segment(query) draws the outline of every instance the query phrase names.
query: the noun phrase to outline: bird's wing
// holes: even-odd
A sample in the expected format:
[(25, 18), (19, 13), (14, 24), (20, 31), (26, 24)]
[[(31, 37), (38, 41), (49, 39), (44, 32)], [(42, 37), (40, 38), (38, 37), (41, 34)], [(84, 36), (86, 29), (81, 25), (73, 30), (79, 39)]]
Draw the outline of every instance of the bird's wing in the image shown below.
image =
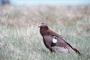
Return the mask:
[(57, 38), (58, 42), (56, 45), (57, 46), (67, 48), (68, 46), (68, 45), (65, 40), (63, 40), (59, 38)]
[(58, 34), (51, 30), (46, 31), (49, 32), (47, 33), (53, 37), (60, 38), (62, 40), (64, 40), (62, 36)]
[(58, 43), (56, 44), (63, 47), (69, 46), (72, 47), (62, 36), (58, 34), (51, 30), (48, 30), (49, 35), (50, 35), (55, 38), (56, 38)]
[(56, 42), (55, 46), (60, 47), (62, 47), (68, 49), (72, 49), (77, 53), (80, 55), (82, 54), (76, 49), (71, 46), (63, 37), (51, 30), (48, 30), (48, 34), (53, 38), (53, 37), (57, 40), (57, 44)]

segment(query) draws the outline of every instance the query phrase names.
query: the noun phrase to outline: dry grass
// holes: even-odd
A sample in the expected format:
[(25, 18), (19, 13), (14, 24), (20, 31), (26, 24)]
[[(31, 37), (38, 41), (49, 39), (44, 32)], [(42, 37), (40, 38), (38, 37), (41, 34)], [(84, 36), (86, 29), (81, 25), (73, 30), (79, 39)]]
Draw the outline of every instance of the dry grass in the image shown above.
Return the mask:
[[(4, 6), (0, 6), (0, 60), (56, 60), (60, 59), (63, 60), (90, 60), (90, 42), (89, 44), (90, 36), (90, 5), (76, 6), (44, 6), (27, 6), (29, 7), (23, 6), (16, 6), (6, 5)], [(51, 29), (64, 37), (71, 45), (79, 50), (83, 55), (80, 57), (79, 57), (75, 54), (70, 54), (62, 55), (62, 54), (60, 55), (56, 53), (49, 53), (51, 52), (47, 49), (46, 48), (43, 43), (42, 38), (39, 33), (39, 29), (38, 26), (40, 22), (46, 22), (47, 24), (50, 28)]]

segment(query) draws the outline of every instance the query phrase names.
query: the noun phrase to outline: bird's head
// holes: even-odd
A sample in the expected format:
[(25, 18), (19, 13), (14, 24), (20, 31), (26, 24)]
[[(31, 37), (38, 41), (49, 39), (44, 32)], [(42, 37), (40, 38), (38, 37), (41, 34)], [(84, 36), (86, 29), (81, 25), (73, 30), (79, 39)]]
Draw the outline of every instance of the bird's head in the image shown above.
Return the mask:
[(41, 35), (44, 36), (48, 34), (47, 32), (49, 29), (47, 25), (45, 24), (47, 23), (42, 22), (42, 24), (41, 22), (39, 26)]
[(49, 29), (47, 25), (45, 24), (47, 23), (41, 22), (39, 26), (40, 29), (46, 29), (44, 30), (48, 29), (47, 30)]

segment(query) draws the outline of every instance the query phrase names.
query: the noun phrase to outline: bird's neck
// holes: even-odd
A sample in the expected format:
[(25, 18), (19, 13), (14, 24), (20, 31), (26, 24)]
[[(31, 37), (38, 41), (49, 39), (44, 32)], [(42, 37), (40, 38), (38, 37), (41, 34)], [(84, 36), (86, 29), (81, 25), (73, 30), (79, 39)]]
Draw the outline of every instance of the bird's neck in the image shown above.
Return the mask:
[(48, 29), (43, 28), (39, 30), (41, 31), (40, 32), (42, 36), (48, 35)]

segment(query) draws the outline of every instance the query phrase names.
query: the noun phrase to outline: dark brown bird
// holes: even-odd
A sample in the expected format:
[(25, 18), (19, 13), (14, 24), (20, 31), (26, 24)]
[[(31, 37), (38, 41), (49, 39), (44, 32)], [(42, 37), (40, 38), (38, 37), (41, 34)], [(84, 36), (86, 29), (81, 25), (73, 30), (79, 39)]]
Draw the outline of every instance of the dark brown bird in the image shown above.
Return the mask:
[(42, 35), (43, 39), (43, 41), (46, 47), (52, 52), (65, 53), (71, 52), (75, 52), (80, 55), (82, 54), (78, 51), (78, 50), (74, 48), (67, 42), (58, 34), (49, 29), (47, 25), (44, 23), (42, 23), (39, 25), (40, 29), (40, 34)]

